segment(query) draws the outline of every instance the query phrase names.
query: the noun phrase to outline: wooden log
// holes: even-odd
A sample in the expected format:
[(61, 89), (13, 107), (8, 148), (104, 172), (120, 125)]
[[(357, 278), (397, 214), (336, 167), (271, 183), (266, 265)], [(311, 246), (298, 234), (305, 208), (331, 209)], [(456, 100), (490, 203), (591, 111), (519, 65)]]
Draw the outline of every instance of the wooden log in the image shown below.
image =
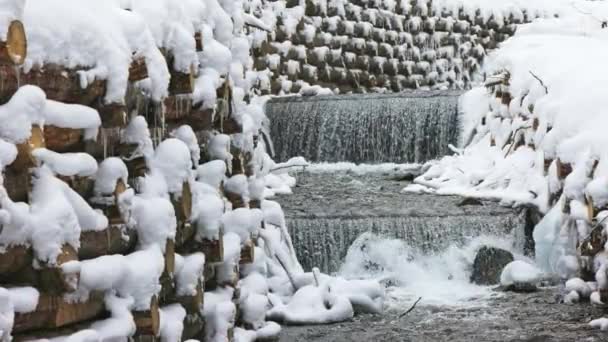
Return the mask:
[(566, 178), (572, 171), (572, 166), (570, 163), (566, 163), (562, 162), (558, 157), (556, 160), (557, 171), (557, 175), (558, 179), (562, 180)]
[(163, 272), (160, 277), (159, 282), (161, 288), (158, 294), (158, 300), (161, 306), (170, 303), (175, 302), (176, 281), (174, 275)]
[(222, 262), (224, 258), (223, 239), (223, 231), (220, 231), (219, 239), (215, 240), (204, 239), (199, 243), (201, 248), (197, 250), (204, 253), (206, 258), (206, 263), (215, 263)]
[(137, 239), (136, 231), (127, 229), (124, 225), (111, 225), (107, 229), (100, 231), (87, 231), (81, 232), (80, 239), (80, 247), (78, 251), (78, 256), (80, 260), (92, 259), (103, 255), (126, 254), (134, 249)]
[[(168, 125), (169, 131), (173, 128), (176, 128), (183, 125), (188, 125), (192, 127), (193, 131), (197, 132), (204, 131), (210, 131), (214, 129), (214, 123), (213, 121), (215, 112), (213, 108), (193, 108), (188, 116), (175, 120), (166, 120), (166, 124)], [(231, 123), (224, 122), (228, 125)]]
[(191, 187), (189, 182), (185, 181), (182, 186), (182, 192), (180, 197), (176, 194), (171, 194), (171, 201), (174, 207), (176, 215), (177, 220), (181, 222), (185, 222), (190, 220), (192, 213), (192, 194)]
[(9, 197), (12, 201), (17, 202), (29, 202), (29, 193), (31, 192), (32, 186), (31, 180), (32, 180), (31, 169), (30, 171), (26, 170), (22, 171), (16, 170), (12, 168), (7, 168), (4, 172), (4, 186), (6, 190)]
[(136, 328), (136, 335), (140, 336), (145, 335), (158, 336), (160, 328), (160, 316), (159, 305), (157, 296), (153, 296), (151, 300), (150, 309), (143, 311), (133, 311), (133, 317), (135, 322)]
[(206, 262), (204, 266), (203, 274), (203, 278), (205, 282), (205, 289), (210, 289), (207, 285), (211, 279), (215, 278), (215, 273), (216, 275), (214, 264), (210, 263), (209, 263), (207, 259)]
[(204, 317), (198, 313), (194, 314), (188, 314), (184, 321), (184, 329), (182, 335), (182, 340), (195, 339), (195, 340), (204, 341), (205, 337), (204, 335), (205, 327), (205, 322)]
[(592, 197), (587, 194), (585, 194), (585, 203), (587, 215), (587, 221), (592, 222), (596, 215), (596, 208), (594, 208), (593, 199)]
[(137, 335), (130, 338), (130, 341), (137, 342), (158, 342), (159, 340), (160, 339), (156, 336), (152, 335)]
[(553, 162), (553, 159), (546, 159), (545, 157), (543, 166), (544, 172), (544, 173), (546, 176), (550, 167)]
[(22, 65), (26, 59), (27, 53), (27, 40), (24, 27), (21, 21), (15, 20), (9, 24), (6, 41), (0, 42), (0, 63), (5, 63), (13, 65)]
[(189, 315), (194, 314), (199, 314), (201, 309), (204, 304), (204, 282), (199, 278), (196, 288), (196, 294), (189, 296), (178, 296), (176, 299), (177, 302), (181, 304)]
[(226, 191), (224, 191), (224, 194), (231, 204), (233, 209), (244, 208), (248, 208), (249, 203), (245, 202), (242, 197), (241, 194), (237, 194)]
[[(57, 177), (66, 183), (69, 187), (75, 191), (82, 197), (85, 199), (87, 199), (92, 196), (94, 185), (94, 179), (90, 177), (74, 176), (66, 176), (58, 175)], [(81, 227), (84, 228), (90, 228), (88, 227)]]
[(147, 167), (145, 157), (136, 155), (136, 153), (138, 146), (137, 144), (121, 144), (117, 146), (117, 151), (121, 158), (125, 163), (127, 167), (129, 173), (129, 177), (132, 178), (140, 177), (144, 176), (147, 171)]
[(90, 83), (83, 89), (81, 86), (81, 81), (79, 73), (80, 69), (66, 69), (65, 67), (54, 64), (47, 64), (42, 68), (34, 69), (20, 77), (22, 84), (36, 85), (44, 90), (48, 99), (69, 103), (74, 103), (86, 105), (90, 105), (96, 100), (104, 96), (106, 89), (106, 80), (96, 80)]
[(44, 128), (44, 137), (46, 148), (59, 153), (71, 152), (75, 152), (82, 149), (83, 130), (81, 129), (64, 128), (51, 125), (46, 125)]
[(189, 222), (178, 223), (175, 240), (176, 249), (180, 249), (190, 241), (193, 237), (197, 229)]
[(242, 247), (240, 255), (240, 264), (250, 264), (254, 262), (254, 254), (255, 246), (253, 242), (254, 241), (250, 239), (246, 241)]
[(595, 256), (599, 252), (603, 251), (605, 243), (607, 242), (607, 238), (602, 233), (602, 229), (594, 229), (589, 236), (582, 240), (578, 248), (579, 252), (581, 256), (587, 256), (591, 257)]
[(79, 273), (69, 273), (61, 266), (69, 262), (78, 260), (78, 252), (71, 246), (67, 244), (63, 246), (55, 264), (42, 264), (42, 268), (38, 272), (37, 282), (36, 287), (43, 290), (46, 293), (57, 295), (67, 292), (71, 292), (76, 290), (79, 282)]
[(167, 239), (165, 247), (165, 267), (164, 274), (172, 278), (174, 274), (175, 270), (175, 241), (172, 239)]
[(237, 121), (234, 116), (224, 116), (216, 115), (216, 121), (215, 119), (214, 127), (224, 134), (228, 135), (242, 133), (243, 131), (243, 127), (241, 123)]
[(127, 123), (127, 108), (125, 104), (117, 103), (112, 103), (108, 104), (100, 102), (93, 107), (98, 110), (102, 123), (102, 128), (107, 128), (126, 127)]
[(17, 172), (20, 172), (36, 166), (36, 160), (32, 153), (36, 149), (45, 147), (45, 141), (43, 132), (39, 125), (33, 125), (31, 129), (31, 136), (24, 142), (16, 145), (18, 152), (18, 154), (15, 160), (8, 168), (13, 170)]
[(196, 45), (196, 51), (198, 52), (202, 52), (204, 49), (202, 32), (196, 32), (194, 36), (195, 41)]
[(127, 186), (122, 179), (118, 179), (116, 183), (115, 189), (112, 194), (101, 194), (91, 199), (91, 205), (96, 209), (102, 210), (103, 214), (108, 218), (110, 225), (114, 225), (119, 226), (125, 223), (122, 217), (118, 204), (118, 197), (127, 190)]
[[(230, 278), (224, 279), (218, 282), (216, 278), (212, 279), (212, 283), (216, 281), (216, 285), (212, 285), (212, 288), (219, 287), (229, 287), (236, 288), (239, 280), (240, 272), (239, 263), (234, 263), (234, 265), (232, 265), (231, 270)], [(223, 267), (223, 265), (219, 264), (218, 264), (214, 266), (217, 267)]]
[(194, 81), (195, 83), (194, 73), (191, 71), (190, 73), (186, 73), (175, 71), (171, 71), (171, 77), (169, 87), (169, 92), (171, 95), (186, 94), (191, 94), (194, 89)]
[(193, 113), (193, 101), (191, 95), (187, 94), (183, 94), (181, 95), (172, 95), (167, 97), (163, 102), (164, 116), (165, 120), (173, 121), (182, 119), (189, 116)]
[(33, 257), (32, 250), (24, 246), (2, 246), (2, 251), (0, 254), (0, 280), (4, 280), (12, 274), (20, 271), (32, 263)]
[(18, 333), (39, 329), (54, 329), (89, 320), (99, 317), (104, 311), (104, 298), (103, 293), (93, 292), (85, 302), (66, 302), (62, 295), (54, 295), (41, 293), (35, 311), (28, 313), (16, 313), (14, 321), (13, 332)]
[(501, 99), (501, 103), (504, 105), (509, 105), (512, 99), (510, 92), (506, 91), (502, 93)]
[(148, 71), (145, 59), (144, 57), (139, 57), (132, 60), (129, 70), (129, 81), (132, 82), (140, 81), (144, 79), (148, 78)]

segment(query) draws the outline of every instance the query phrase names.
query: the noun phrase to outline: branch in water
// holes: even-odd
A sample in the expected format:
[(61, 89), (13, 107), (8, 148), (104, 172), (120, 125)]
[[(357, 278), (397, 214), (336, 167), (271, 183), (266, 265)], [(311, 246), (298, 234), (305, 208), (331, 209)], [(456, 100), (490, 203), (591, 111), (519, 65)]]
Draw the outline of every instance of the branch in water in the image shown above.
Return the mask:
[(401, 318), (405, 316), (411, 312), (416, 306), (418, 303), (422, 298), (423, 297), (419, 297), (413, 305), (405, 312), (398, 317)]

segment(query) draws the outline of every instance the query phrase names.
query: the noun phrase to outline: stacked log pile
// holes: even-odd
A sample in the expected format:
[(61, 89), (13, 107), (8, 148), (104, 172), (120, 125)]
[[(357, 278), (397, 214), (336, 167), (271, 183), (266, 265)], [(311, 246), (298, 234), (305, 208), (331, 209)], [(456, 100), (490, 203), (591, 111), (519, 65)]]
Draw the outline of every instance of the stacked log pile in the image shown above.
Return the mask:
[[(340, 93), (377, 91), (383, 89), (397, 92), (405, 89), (428, 88), (469, 88), (473, 75), (477, 71), (487, 51), (491, 50), (514, 33), (517, 24), (531, 20), (532, 16), (524, 10), (523, 17), (511, 16), (500, 17), (484, 16), (480, 10), (473, 14), (466, 11), (461, 7), (440, 9), (433, 6), (432, 1), (403, 1), (397, 2), (365, 1), (323, 1), (307, 0), (303, 2), (289, 1), (285, 2), (286, 10), (277, 10), (278, 17), (275, 31), (267, 41), (260, 42), (254, 49), (255, 69), (272, 71), (272, 81), (260, 90), (264, 93), (298, 93), (303, 85), (318, 85), (332, 89), (339, 89)], [(293, 21), (297, 21), (297, 26), (293, 27)], [(294, 10), (302, 6), (300, 11)]]
[[(238, 311), (240, 267), (254, 263), (257, 235), (234, 239), (236, 233), (223, 231), (232, 228), (221, 221), (223, 215), (236, 210), (259, 210), (260, 198), (251, 199), (243, 192), (256, 177), (254, 151), (258, 146), (258, 131), (244, 132), (236, 105), (247, 106), (242, 98), (234, 99), (235, 88), (228, 74), (219, 75), (212, 97), (195, 96), (198, 73), (213, 66), (202, 62), (185, 69), (176, 67), (177, 48), (169, 49), (160, 42), (145, 56), (134, 51), (129, 68), (123, 71), (128, 80), (123, 97), (110, 96), (113, 80), (97, 76), (84, 82), (83, 75), (92, 69), (54, 62), (26, 68), (20, 66), (27, 60), (27, 29), (20, 20), (14, 20), (7, 29), (7, 40), (0, 43), (0, 111), (15, 113), (15, 121), (21, 120), (28, 125), (25, 139), (11, 137), (9, 118), (2, 115), (0, 134), (3, 155), (0, 194), (0, 271), (1, 301), (11, 304), (0, 311), (15, 318), (0, 327), (3, 340), (27, 340), (65, 336), (96, 336), (93, 340), (133, 339), (139, 341), (217, 340), (222, 335), (232, 341)], [(66, 203), (66, 217), (55, 217), (63, 230), (46, 240), (38, 228), (57, 223), (41, 214), (37, 222), (33, 212), (49, 210), (58, 202), (47, 197), (49, 191)], [(236, 309), (218, 323), (216, 309), (205, 307), (205, 297), (214, 291), (230, 291)], [(220, 203), (219, 218), (211, 222), (201, 213), (210, 204), (199, 199), (204, 195)], [(204, 26), (190, 37), (193, 57), (206, 53), (202, 35)], [(165, 89), (158, 97), (148, 85), (167, 72)], [(257, 215), (250, 227), (252, 233), (263, 226), (263, 216)], [(44, 117), (40, 122), (27, 119), (23, 111)], [(137, 14), (137, 9), (116, 9), (124, 15)], [(244, 182), (244, 186), (224, 187), (224, 179), (233, 183)], [(205, 328), (206, 315), (215, 318), (209, 327)], [(55, 240), (62, 242), (59, 246), (47, 246)], [(158, 70), (159, 65), (157, 57), (162, 57), (164, 65)], [(185, 151), (186, 158), (178, 159), (179, 151)], [(239, 95), (249, 90), (238, 88)], [(91, 118), (83, 124), (83, 117)]]
[[(439, 160), (424, 174), (414, 181), (431, 192), (477, 197), (499, 201), (509, 206), (531, 208), (539, 214), (528, 242), (535, 243), (535, 264), (544, 272), (564, 281), (564, 302), (570, 304), (582, 301), (605, 307), (608, 302), (607, 262), (608, 210), (607, 156), (605, 146), (605, 99), (602, 93), (592, 91), (594, 85), (603, 83), (608, 76), (599, 66), (603, 65), (606, 51), (598, 51), (596, 41), (603, 39), (604, 27), (601, 22), (592, 24), (584, 35), (578, 31), (579, 25), (588, 22), (588, 11), (606, 10), (604, 4), (590, 3), (587, 12), (574, 12), (554, 20), (553, 26), (541, 21), (530, 24), (527, 32), (518, 33), (498, 50), (488, 67), (492, 72), (483, 86), (475, 88), (463, 95), (464, 122), (462, 148), (453, 147), (454, 155)], [(565, 43), (578, 46), (562, 56), (561, 63), (552, 63), (549, 57), (560, 51)], [(546, 41), (546, 34), (554, 34), (554, 39)], [(590, 324), (599, 328), (599, 320)]]

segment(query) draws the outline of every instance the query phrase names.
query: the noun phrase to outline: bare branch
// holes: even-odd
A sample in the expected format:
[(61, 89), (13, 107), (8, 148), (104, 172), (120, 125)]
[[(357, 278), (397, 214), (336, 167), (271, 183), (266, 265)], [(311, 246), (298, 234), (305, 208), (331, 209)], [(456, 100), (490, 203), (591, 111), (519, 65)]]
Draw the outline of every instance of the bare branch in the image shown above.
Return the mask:
[(411, 312), (416, 306), (418, 303), (422, 298), (423, 297), (419, 297), (413, 305), (405, 312), (398, 317), (401, 318), (405, 316)]
[(541, 85), (542, 85), (545, 90), (546, 94), (548, 94), (548, 88), (540, 78), (531, 71), (529, 71), (529, 72), (534, 78), (538, 80)]

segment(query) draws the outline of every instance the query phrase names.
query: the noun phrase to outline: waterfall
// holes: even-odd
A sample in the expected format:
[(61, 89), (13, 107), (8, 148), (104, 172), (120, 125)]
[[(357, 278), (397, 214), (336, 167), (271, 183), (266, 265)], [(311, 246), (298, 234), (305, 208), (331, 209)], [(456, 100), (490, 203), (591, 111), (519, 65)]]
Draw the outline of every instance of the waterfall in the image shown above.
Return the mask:
[[(523, 234), (522, 226), (523, 222), (521, 217), (513, 212), (504, 214), (447, 216), (428, 217), (408, 216), (352, 218), (337, 217), (333, 218), (305, 218), (299, 217), (286, 219), (299, 261), (305, 270), (309, 270), (313, 267), (318, 267), (324, 272), (333, 272), (338, 271), (344, 260), (349, 248), (360, 235), (369, 232), (391, 239), (398, 239), (415, 248), (421, 253), (428, 254), (441, 251), (456, 244), (464, 244), (479, 236), (496, 236), (505, 237), (511, 234)], [(518, 236), (516, 240), (523, 245), (524, 236)]]
[(283, 161), (295, 156), (302, 156), (313, 162), (328, 162), (347, 161), (356, 163), (399, 162), (422, 162), (449, 154), (448, 144), (456, 144), (459, 138), (458, 109), (458, 96), (462, 93), (453, 91), (414, 91), (395, 94), (368, 94), (304, 97), (286, 97), (271, 99), (266, 105), (266, 113), (270, 120), (271, 127), (270, 131), (275, 146), (276, 160)]

